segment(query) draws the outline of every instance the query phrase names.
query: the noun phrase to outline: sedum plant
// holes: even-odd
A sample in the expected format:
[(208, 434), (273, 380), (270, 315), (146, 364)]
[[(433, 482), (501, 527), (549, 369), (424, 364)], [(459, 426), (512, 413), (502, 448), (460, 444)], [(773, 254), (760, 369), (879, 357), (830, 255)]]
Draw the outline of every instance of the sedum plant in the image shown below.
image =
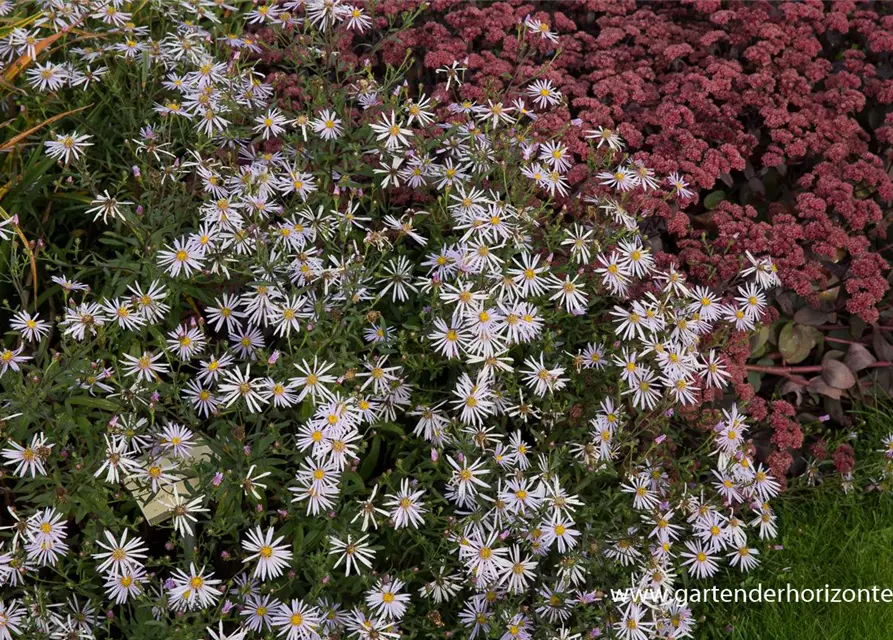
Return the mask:
[[(4, 470), (0, 481), (8, 508), (0, 553), (0, 637), (289, 638), (353, 637), (573, 638), (600, 633), (626, 639), (688, 637), (695, 626), (692, 612), (671, 599), (674, 587), (755, 567), (762, 542), (776, 534), (770, 502), (780, 485), (756, 460), (743, 412), (724, 390), (729, 377), (721, 347), (761, 323), (767, 292), (779, 283), (770, 257), (747, 255), (750, 266), (718, 288), (695, 286), (672, 262), (654, 255), (635, 196), (645, 191), (671, 202), (692, 196), (682, 175), (663, 176), (629, 157), (616, 131), (586, 128), (585, 161), (597, 187), (577, 193), (566, 178), (573, 151), (533, 126), (566, 99), (544, 79), (475, 102), (436, 99), (409, 81), (413, 65), (378, 65), (363, 57), (413, 24), (414, 13), (386, 21), (369, 7), (327, 0), (276, 4), (153, 1), (140, 4), (62, 1), (4, 4), (5, 107), (17, 110), (4, 164), (3, 238), (9, 331), (0, 354)], [(293, 79), (285, 98), (264, 78), (271, 56)], [(461, 84), (464, 70), (459, 62), (440, 69), (450, 92)], [(647, 589), (653, 598), (605, 597), (610, 589)], [(530, 38), (544, 37), (535, 20), (516, 27)]]

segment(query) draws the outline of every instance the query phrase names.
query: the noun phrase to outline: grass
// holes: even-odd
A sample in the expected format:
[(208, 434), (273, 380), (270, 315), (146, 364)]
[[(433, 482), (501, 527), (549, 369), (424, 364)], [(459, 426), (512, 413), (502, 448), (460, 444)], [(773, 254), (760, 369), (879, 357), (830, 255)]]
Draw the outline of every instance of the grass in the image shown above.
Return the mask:
[[(765, 552), (762, 569), (742, 585), (749, 589), (761, 581), (763, 588), (823, 588), (827, 584), (832, 588), (851, 589), (878, 587), (893, 590), (893, 499), (885, 495), (855, 493), (845, 496), (835, 487), (827, 487), (800, 497), (790, 496), (778, 504), (781, 550)], [(737, 640), (851, 640), (889, 640), (893, 626), (893, 607), (888, 603), (821, 603), (711, 604), (708, 619), (727, 622), (732, 630), (713, 629), (704, 637)]]
[[(877, 452), (883, 436), (893, 431), (893, 405), (885, 400), (853, 414), (859, 424), (859, 438), (852, 442), (856, 450), (855, 489), (847, 495), (841, 491), (839, 481), (831, 481), (816, 488), (803, 487), (801, 478), (798, 487), (787, 491), (773, 502), (778, 518), (779, 537), (774, 541), (781, 549), (760, 543), (762, 565), (742, 580), (739, 574), (722, 579), (724, 586), (751, 589), (761, 584), (764, 589), (824, 589), (825, 585), (839, 589), (889, 589), (893, 595), (893, 494), (864, 491), (869, 479), (879, 477), (882, 457)], [(802, 602), (724, 604), (720, 602), (695, 607), (695, 612), (705, 618), (695, 636), (702, 640), (887, 640), (893, 637), (893, 607), (890, 602), (863, 602), (850, 603)]]

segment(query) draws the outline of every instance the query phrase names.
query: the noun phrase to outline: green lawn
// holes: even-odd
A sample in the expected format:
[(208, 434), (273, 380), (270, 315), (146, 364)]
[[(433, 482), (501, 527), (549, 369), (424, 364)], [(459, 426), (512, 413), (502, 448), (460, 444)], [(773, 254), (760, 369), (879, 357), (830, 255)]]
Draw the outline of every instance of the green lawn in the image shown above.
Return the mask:
[[(878, 586), (893, 589), (893, 500), (890, 496), (855, 492), (844, 496), (837, 487), (828, 486), (786, 494), (776, 505), (779, 518), (779, 543), (784, 550), (766, 549), (761, 567), (740, 585), (749, 589), (761, 581), (764, 587), (785, 588), (786, 584), (801, 588), (823, 588), (825, 584), (843, 589)], [(875, 603), (830, 604), (824, 603), (802, 604), (726, 604), (718, 603), (700, 607), (695, 612), (706, 616), (699, 638), (739, 640), (890, 640), (893, 636), (893, 604)]]

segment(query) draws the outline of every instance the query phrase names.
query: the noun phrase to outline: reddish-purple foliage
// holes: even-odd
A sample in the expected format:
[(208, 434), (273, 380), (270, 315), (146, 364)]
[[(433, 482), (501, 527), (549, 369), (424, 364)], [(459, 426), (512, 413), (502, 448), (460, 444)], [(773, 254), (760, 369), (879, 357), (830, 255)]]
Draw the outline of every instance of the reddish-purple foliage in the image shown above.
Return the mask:
[[(677, 242), (679, 260), (701, 281), (718, 281), (738, 270), (743, 252), (771, 253), (778, 263), (784, 284), (814, 304), (820, 293), (842, 280), (841, 307), (871, 323), (878, 319), (878, 304), (886, 293), (888, 265), (876, 251), (885, 233), (881, 206), (893, 200), (893, 185), (885, 167), (893, 134), (893, 114), (887, 113), (893, 98), (890, 57), (893, 46), (893, 16), (882, 2), (720, 2), (713, 0), (645, 3), (591, 0), (553, 4), (510, 1), (484, 5), (456, 0), (434, 0), (418, 26), (384, 49), (384, 60), (398, 63), (411, 48), (429, 71), (458, 59), (469, 68), (461, 94), (471, 100), (517, 90), (524, 81), (540, 76), (553, 81), (569, 99), (570, 116), (580, 118), (583, 125), (564, 132), (571, 150), (585, 151), (582, 131), (594, 125), (617, 126), (641, 159), (660, 172), (679, 170), (701, 189), (727, 189), (732, 200), (749, 197), (754, 207), (725, 202), (708, 214), (694, 201), (683, 211), (656, 200), (653, 207)], [(559, 46), (561, 55), (547, 68), (519, 54), (518, 25), (528, 14), (547, 23), (561, 37), (558, 45), (531, 33), (523, 37), (542, 55)], [(390, 0), (378, 6), (379, 15), (392, 14), (418, 3)], [(544, 132), (567, 121), (557, 114), (536, 124)], [(571, 184), (587, 181), (588, 173), (580, 167), (570, 177)]]

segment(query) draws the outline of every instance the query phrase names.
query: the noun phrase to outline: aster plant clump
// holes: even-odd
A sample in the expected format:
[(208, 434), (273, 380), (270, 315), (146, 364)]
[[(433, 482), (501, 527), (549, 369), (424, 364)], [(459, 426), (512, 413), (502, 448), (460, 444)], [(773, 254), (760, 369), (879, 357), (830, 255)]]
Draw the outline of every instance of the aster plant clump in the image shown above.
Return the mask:
[[(460, 97), (476, 101), (516, 80), (547, 82), (567, 97), (558, 117), (543, 118), (542, 129), (576, 152), (586, 147), (583, 131), (599, 125), (622, 133), (637, 159), (661, 173), (680, 172), (693, 187), (694, 196), (682, 202), (654, 200), (647, 205), (664, 242), (691, 279), (714, 287), (739, 271), (747, 253), (773, 255), (783, 287), (766, 297), (773, 318), (765, 323), (758, 340), (738, 342), (728, 347), (730, 380), (740, 398), (749, 398), (748, 415), (771, 425), (752, 434), (771, 449), (766, 462), (778, 477), (802, 472), (802, 461), (826, 475), (848, 483), (847, 433), (855, 427), (852, 416), (868, 395), (888, 395), (893, 390), (891, 332), (889, 212), (893, 200), (890, 53), (893, 48), (891, 3), (872, 1), (643, 2), (627, 1), (469, 3), (433, 2), (409, 32), (382, 48), (384, 61), (401, 61), (410, 47), (428, 76), (458, 60), (466, 70)], [(593, 178), (580, 154), (566, 176), (573, 187)], [(383, 1), (379, 11), (396, 13), (424, 0)], [(551, 58), (546, 69), (523, 55), (530, 46)], [(563, 127), (572, 118), (582, 119), (585, 127)], [(523, 21), (532, 27), (521, 35), (515, 27)]]
[[(371, 7), (324, 1), (271, 4), (153, 2), (134, 7), (96, 2), (4, 4), (13, 26), (3, 41), (22, 135), (11, 144), (1, 232), (9, 266), (4, 283), (15, 295), (1, 358), (3, 491), (9, 507), (0, 555), (0, 637), (68, 637), (289, 638), (353, 637), (573, 638), (598, 633), (628, 639), (688, 637), (694, 614), (670, 598), (675, 585), (751, 570), (775, 528), (771, 502), (780, 486), (756, 459), (745, 417), (730, 394), (723, 345), (758, 326), (777, 275), (769, 255), (747, 255), (748, 267), (711, 288), (691, 284), (672, 261), (655, 256), (644, 228), (651, 212), (636, 205), (641, 192), (668, 203), (692, 197), (683, 175), (661, 175), (630, 158), (614, 130), (587, 128), (584, 158), (597, 189), (575, 192), (566, 179), (572, 155), (558, 137), (545, 137), (532, 123), (554, 117), (566, 98), (548, 81), (526, 83), (475, 102), (448, 99), (464, 78), (460, 63), (441, 69), (447, 87), (437, 100), (407, 79), (409, 64), (378, 66), (365, 57), (413, 23), (414, 13), (383, 21)], [(265, 75), (271, 57), (294, 73), (287, 96), (277, 100)], [(636, 597), (606, 599), (606, 588), (646, 588), (661, 595), (647, 606)], [(518, 31), (543, 38), (541, 24), (519, 22)]]
[[(516, 72), (527, 78), (540, 71), (520, 57), (513, 25), (525, 19), (534, 26), (539, 51), (554, 53), (554, 62), (540, 76), (568, 95), (568, 110), (587, 121), (620, 130), (654, 169), (685, 172), (702, 191), (684, 207), (658, 206), (656, 211), (679, 241), (680, 257), (694, 275), (708, 279), (737, 271), (733, 256), (746, 250), (773, 252), (788, 294), (826, 313), (853, 314), (872, 324), (886, 324), (889, 260), (884, 213), (893, 198), (893, 183), (889, 177), (891, 81), (887, 73), (893, 15), (885, 2), (721, 2), (714, 0), (680, 3), (623, 2), (537, 3), (510, 0), (489, 4), (454, 2), (435, 5), (407, 36), (385, 48), (387, 60), (401, 59), (409, 45), (430, 70), (463, 58), (468, 71), (464, 97), (477, 98), (491, 87), (503, 87)], [(397, 11), (407, 3), (384, 1), (382, 11)], [(572, 146), (579, 136), (571, 129), (563, 139)]]

